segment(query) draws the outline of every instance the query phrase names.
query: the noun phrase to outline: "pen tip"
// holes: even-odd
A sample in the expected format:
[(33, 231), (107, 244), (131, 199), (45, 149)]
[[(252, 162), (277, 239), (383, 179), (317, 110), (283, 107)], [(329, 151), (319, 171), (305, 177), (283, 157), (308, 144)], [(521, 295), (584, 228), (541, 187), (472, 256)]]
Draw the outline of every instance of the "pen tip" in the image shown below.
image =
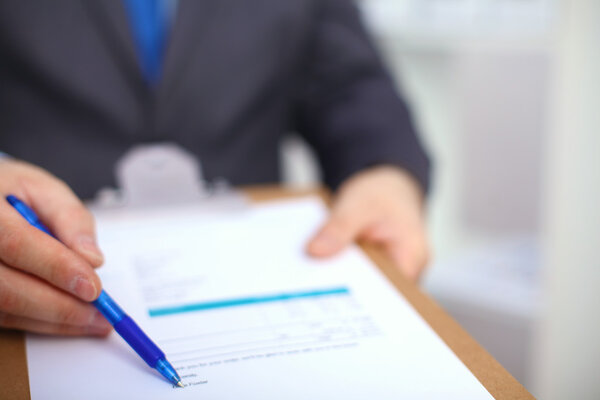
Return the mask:
[(177, 384), (177, 386), (182, 387), (183, 389), (184, 386), (180, 380)]

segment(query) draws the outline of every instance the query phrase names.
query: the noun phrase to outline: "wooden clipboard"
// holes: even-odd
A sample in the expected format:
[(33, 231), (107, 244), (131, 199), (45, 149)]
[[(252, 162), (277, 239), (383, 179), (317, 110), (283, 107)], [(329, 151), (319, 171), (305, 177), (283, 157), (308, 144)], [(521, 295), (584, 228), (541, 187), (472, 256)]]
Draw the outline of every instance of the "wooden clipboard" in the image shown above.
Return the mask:
[[(412, 305), (415, 309), (492, 395), (496, 399), (509, 399), (514, 400), (535, 398), (513, 377), (455, 321), (439, 306), (415, 285), (405, 280), (384, 255), (375, 247), (364, 244), (359, 244), (365, 252)], [(0, 330), (0, 399), (30, 399), (28, 376), (24, 337), (22, 332), (7, 330)], [(302, 191), (286, 189), (276, 186), (255, 187), (242, 188), (243, 193), (249, 197), (252, 202), (265, 202), (287, 198), (295, 198), (312, 195), (319, 195), (326, 203), (330, 199), (326, 190), (306, 190)]]

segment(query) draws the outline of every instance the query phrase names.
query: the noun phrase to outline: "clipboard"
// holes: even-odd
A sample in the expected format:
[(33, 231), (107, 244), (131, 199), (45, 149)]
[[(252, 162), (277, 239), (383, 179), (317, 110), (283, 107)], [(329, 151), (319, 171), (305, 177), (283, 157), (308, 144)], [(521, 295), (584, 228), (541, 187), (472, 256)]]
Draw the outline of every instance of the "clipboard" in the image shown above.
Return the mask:
[[(490, 393), (495, 399), (533, 399), (533, 396), (447, 314), (415, 285), (406, 280), (378, 248), (360, 242), (360, 246), (390, 281)], [(209, 212), (228, 212), (246, 207), (250, 204), (306, 196), (319, 196), (325, 203), (329, 203), (330, 195), (325, 189), (299, 190), (286, 189), (279, 186), (256, 186), (241, 188), (236, 191), (226, 185), (217, 190), (209, 189), (205, 186), (198, 186), (193, 190), (188, 186), (189, 191), (182, 195), (173, 188), (169, 193), (178, 193), (177, 198), (171, 199), (180, 205), (201, 202)], [(24, 334), (18, 331), (0, 330), (0, 399), (30, 399), (27, 364), (25, 352)], [(134, 208), (161, 207), (170, 200), (162, 197), (149, 203), (143, 198), (152, 194), (147, 191), (162, 187), (155, 174), (142, 179), (134, 179), (141, 172), (136, 169), (128, 169), (127, 162), (121, 172), (120, 181), (125, 190), (116, 192), (104, 192), (91, 207), (97, 212), (107, 209), (128, 211)], [(202, 181), (197, 174), (193, 173), (181, 181), (186, 185)], [(131, 189), (127, 182), (146, 182), (145, 187)], [(141, 173), (152, 172), (152, 168), (145, 168)], [(165, 168), (165, 164), (153, 164), (158, 168)], [(141, 156), (144, 161), (151, 162), (148, 158)], [(136, 159), (141, 153), (133, 153)]]

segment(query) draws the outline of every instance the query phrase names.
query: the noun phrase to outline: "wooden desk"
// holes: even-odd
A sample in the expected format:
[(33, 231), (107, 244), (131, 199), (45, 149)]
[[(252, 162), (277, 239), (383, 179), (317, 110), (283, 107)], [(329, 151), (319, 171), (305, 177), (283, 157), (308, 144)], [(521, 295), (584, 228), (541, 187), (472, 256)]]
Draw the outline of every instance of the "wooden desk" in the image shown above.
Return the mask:
[[(406, 280), (376, 248), (361, 243), (363, 249), (434, 330), (496, 399), (532, 399), (535, 398), (486, 351), (431, 299), (420, 291), (418, 287)], [(21, 332), (0, 330), (0, 399), (29, 399), (30, 397), (25, 351), (24, 336)], [(270, 186), (244, 188), (244, 191), (252, 201), (259, 202), (318, 194), (327, 200), (327, 192), (314, 190), (293, 191)]]

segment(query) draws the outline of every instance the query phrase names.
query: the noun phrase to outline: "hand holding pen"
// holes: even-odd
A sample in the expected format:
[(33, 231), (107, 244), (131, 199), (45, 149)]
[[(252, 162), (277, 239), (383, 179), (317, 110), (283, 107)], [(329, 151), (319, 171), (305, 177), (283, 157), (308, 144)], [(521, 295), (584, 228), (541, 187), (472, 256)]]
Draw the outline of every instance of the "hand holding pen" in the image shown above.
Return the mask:
[[(97, 291), (91, 282), (80, 282), (87, 278), (77, 275), (71, 278), (71, 284), (67, 287), (83, 300), (91, 301), (103, 316), (99, 318), (97, 314), (93, 314), (93, 318), (101, 320), (105, 318), (125, 340), (151, 368), (155, 368), (159, 372), (172, 384), (183, 387), (180, 378), (163, 353), (139, 327), (117, 304), (104, 290)], [(43, 239), (36, 237), (41, 234), (54, 241), (53, 245), (60, 244), (49, 228), (44, 225), (34, 211), (17, 197), (13, 195), (8, 195), (5, 200), (21, 215), (21, 219), (35, 229), (34, 235), (25, 228), (23, 233), (18, 231), (24, 228), (17, 222), (12, 220), (17, 213), (3, 213), (5, 207), (0, 206), (0, 218), (5, 217), (8, 224), (3, 224), (4, 230), (0, 227), (0, 255), (5, 255), (7, 259), (19, 261), (19, 257), (28, 250), (43, 246), (38, 243), (26, 242), (25, 239)], [(26, 287), (27, 279), (14, 279), (19, 274), (13, 275), (12, 281), (22, 285), (10, 289), (7, 285), (3, 285), (2, 274), (10, 278), (12, 273), (10, 268), (0, 269), (0, 298), (4, 288), (4, 299), (10, 299), (12, 295), (16, 294), (15, 298), (23, 295), (22, 289)], [(50, 270), (23, 270), (37, 275), (41, 278), (53, 277), (52, 267), (61, 266), (71, 260), (65, 259), (58, 259), (56, 264), (50, 266)], [(11, 301), (0, 302), (0, 311), (3, 307), (10, 311), (15, 309)], [(79, 203), (79, 211), (85, 212), (92, 222), (91, 214)], [(64, 277), (58, 280), (59, 285), (64, 285), (65, 281)], [(99, 278), (94, 273), (92, 276), (100, 286)], [(18, 239), (14, 239), (6, 236), (14, 233)], [(7, 319), (10, 323), (10, 318), (4, 318), (4, 327)], [(0, 164), (0, 170), (7, 165)], [(29, 287), (35, 289), (35, 284)], [(37, 311), (40, 316), (45, 316)], [(26, 293), (26, 297), (32, 293)], [(45, 260), (49, 262), (54, 260)]]
[[(111, 326), (90, 302), (98, 297), (102, 289), (100, 280), (94, 269), (103, 263), (103, 257), (97, 246), (93, 217), (71, 190), (62, 181), (33, 165), (9, 159), (1, 159), (0, 164), (0, 237), (0, 327), (16, 329), (46, 334), (106, 336), (111, 330)], [(16, 195), (32, 207), (60, 242), (35, 228), (19, 215), (4, 198), (10, 194)]]

